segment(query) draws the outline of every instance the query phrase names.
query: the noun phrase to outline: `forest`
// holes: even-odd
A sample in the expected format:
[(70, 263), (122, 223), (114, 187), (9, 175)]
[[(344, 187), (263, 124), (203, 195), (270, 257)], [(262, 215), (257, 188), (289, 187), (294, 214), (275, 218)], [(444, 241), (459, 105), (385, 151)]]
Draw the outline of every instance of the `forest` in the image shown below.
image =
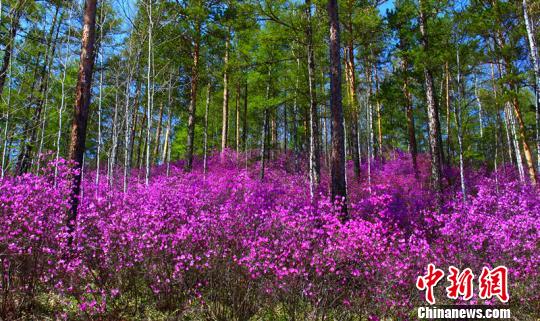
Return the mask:
[[(0, 320), (307, 320), (403, 321), (419, 319), (417, 307), (431, 305), (416, 281), (432, 264), (445, 271), (470, 268), (474, 273), (474, 296), (450, 298), (442, 282), (433, 291), (438, 305), (483, 305), (509, 308), (515, 321), (540, 320), (540, 87), (540, 0), (0, 0)], [(480, 294), (476, 286), (483, 268), (507, 267), (509, 300)]]

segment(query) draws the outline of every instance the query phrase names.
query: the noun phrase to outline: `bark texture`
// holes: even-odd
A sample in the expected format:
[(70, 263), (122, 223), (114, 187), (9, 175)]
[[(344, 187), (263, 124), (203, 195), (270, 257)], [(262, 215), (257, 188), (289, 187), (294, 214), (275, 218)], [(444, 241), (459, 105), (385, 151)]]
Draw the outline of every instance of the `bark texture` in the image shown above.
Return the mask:
[[(442, 194), (442, 167), (441, 146), (439, 114), (438, 105), (435, 98), (433, 75), (428, 66), (424, 66), (424, 75), (426, 96), (428, 115), (429, 137), (429, 142), (431, 153), (431, 173), (433, 186), (440, 200)], [(427, 53), (429, 46), (427, 31), (427, 23), (423, 5), (423, 1), (419, 1), (420, 9), (419, 11), (420, 15), (419, 19), (420, 23), (421, 41), (425, 52)]]
[(308, 73), (308, 81), (310, 105), (310, 143), (309, 164), (310, 194), (313, 199), (320, 182), (320, 153), (319, 130), (319, 120), (317, 108), (315, 85), (314, 81), (315, 69), (312, 29), (311, 14), (311, 0), (306, 0), (306, 16), (308, 21), (306, 29)]
[(73, 163), (74, 169), (78, 171), (73, 175), (73, 185), (71, 195), (71, 207), (67, 219), (68, 232), (73, 232), (75, 225), (79, 200), (80, 189), (83, 159), (85, 149), (85, 145), (87, 125), (91, 96), (91, 87), (95, 55), (94, 53), (95, 35), (96, 13), (97, 0), (86, 0), (84, 12), (84, 21), (82, 35), (82, 42), (79, 66), (74, 113), (71, 129), (71, 140), (69, 148), (69, 158)]
[(348, 220), (347, 205), (347, 195), (345, 175), (345, 156), (344, 135), (341, 78), (340, 39), (340, 30), (338, 14), (338, 5), (337, 0), (329, 0), (327, 7), (329, 17), (330, 31), (330, 106), (332, 122), (331, 174), (331, 195), (333, 200), (342, 202), (342, 220)]
[[(188, 130), (186, 150), (186, 162), (185, 167), (186, 171), (191, 171), (192, 167), (193, 160), (194, 140), (196, 107), (197, 99), (198, 73), (200, 49), (200, 40), (198, 35), (194, 42), (193, 55), (193, 61), (191, 73), (190, 105), (188, 111)], [(200, 24), (198, 24), (197, 27), (198, 32), (200, 33)]]

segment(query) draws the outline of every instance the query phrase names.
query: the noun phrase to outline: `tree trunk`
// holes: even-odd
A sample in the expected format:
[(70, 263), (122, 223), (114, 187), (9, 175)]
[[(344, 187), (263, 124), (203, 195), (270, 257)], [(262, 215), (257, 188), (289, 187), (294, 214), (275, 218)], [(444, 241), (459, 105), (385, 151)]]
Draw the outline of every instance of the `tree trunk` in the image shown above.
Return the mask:
[(223, 161), (226, 154), (224, 154), (227, 146), (228, 132), (228, 101), (229, 97), (228, 86), (228, 69), (229, 57), (230, 35), (230, 27), (226, 39), (225, 48), (224, 63), (223, 86), (223, 97), (222, 120), (222, 124), (221, 147), (221, 157)]
[[(531, 149), (530, 149), (527, 137), (525, 124), (522, 116), (520, 107), (519, 102), (517, 96), (518, 92), (517, 87), (511, 77), (506, 85), (508, 85), (507, 89), (509, 92), (513, 91), (511, 100), (511, 104), (513, 108), (514, 112), (515, 120), (517, 121), (518, 129), (517, 127), (518, 132), (517, 133), (520, 139), (524, 154), (527, 166), (529, 177), (532, 185), (536, 185), (536, 172), (532, 155)], [(503, 54), (504, 69), (506, 73), (510, 73), (513, 68), (511, 61), (509, 57)], [(498, 32), (496, 39), (498, 45), (501, 50), (505, 46), (502, 34)]]
[(68, 233), (74, 232), (79, 200), (83, 159), (85, 148), (86, 133), (88, 116), (91, 98), (91, 89), (94, 61), (95, 24), (96, 18), (96, 10), (97, 0), (86, 0), (84, 12), (84, 22), (81, 43), (82, 41), (79, 69), (76, 90), (76, 96), (74, 114), (71, 131), (71, 140), (69, 148), (69, 160), (73, 162), (72, 165), (76, 171), (72, 176), (73, 183), (70, 197), (71, 207), (67, 219)]
[(173, 77), (173, 73), (171, 72), (169, 80), (168, 96), (167, 105), (167, 122), (165, 132), (164, 144), (162, 152), (161, 161), (162, 164), (166, 162), (167, 156), (167, 149), (170, 148), (170, 142), (169, 142), (171, 127), (171, 121), (172, 113), (171, 115), (172, 105), (172, 97)]
[(448, 62), (445, 62), (445, 90), (446, 124), (446, 132), (447, 136), (446, 147), (446, 164), (450, 167), (451, 163), (453, 153), (452, 149), (451, 128), (451, 112), (450, 114), (451, 109), (450, 86), (450, 75), (449, 71)]
[(419, 171), (418, 172), (417, 155), (417, 144), (415, 134), (415, 124), (413, 110), (413, 105), (412, 96), (409, 90), (408, 85), (408, 74), (407, 76), (408, 68), (408, 62), (406, 58), (402, 58), (404, 78), (405, 76), (403, 87), (403, 93), (405, 97), (406, 105), (406, 115), (407, 121), (408, 135), (409, 151), (411, 155), (413, 167), (414, 172), (416, 177), (418, 177)]
[(284, 151), (285, 155), (287, 154), (288, 144), (288, 120), (287, 109), (287, 105), (284, 104), (283, 107), (283, 116), (284, 120), (283, 125), (283, 139)]
[(104, 76), (103, 59), (103, 50), (102, 52), (103, 44), (103, 22), (104, 18), (103, 13), (103, 6), (101, 6), (100, 9), (99, 35), (98, 40), (97, 56), (99, 56), (99, 72), (100, 76), (99, 81), (98, 107), (98, 136), (96, 158), (96, 175), (95, 182), (97, 186), (99, 185), (100, 173), (100, 161), (102, 141), (102, 112), (103, 80)]
[(384, 159), (383, 148), (382, 127), (381, 104), (379, 97), (379, 86), (378, 67), (376, 62), (375, 62), (373, 67), (374, 71), (375, 83), (376, 97), (377, 95), (376, 102), (377, 124), (377, 143), (379, 154), (379, 156), (382, 162)]
[(536, 185), (536, 173), (533, 161), (531, 150), (528, 143), (524, 121), (521, 114), (518, 98), (515, 95), (512, 99), (512, 107), (513, 105), (515, 115), (514, 115), (518, 125), (518, 131), (519, 137), (521, 141), (528, 170), (529, 177), (531, 181), (532, 185)]
[(243, 120), (242, 137), (242, 141), (244, 145), (244, 153), (246, 153), (246, 158), (247, 156), (247, 143), (248, 125), (247, 120), (248, 122), (248, 82), (246, 77), (244, 88), (244, 110), (243, 112), (244, 116)]
[[(147, 115), (144, 111), (141, 114), (142, 118), (140, 118), (140, 128), (138, 132), (137, 156), (136, 166), (139, 170), (142, 166), (141, 153), (145, 150), (146, 146), (146, 142), (144, 133)], [(142, 102), (141, 100), (141, 104), (142, 106)]]
[[(70, 60), (69, 52), (66, 52), (64, 59), (64, 61), (60, 63), (62, 67), (62, 76), (60, 77), (61, 87), (61, 98), (60, 107), (58, 113), (58, 127), (56, 143), (56, 158), (55, 156), (56, 161), (54, 177), (55, 181), (55, 186), (56, 186), (58, 171), (58, 163), (60, 155), (60, 144), (62, 135), (63, 119), (63, 113), (65, 105), (65, 87), (67, 72), (67, 67)], [(71, 38), (71, 28), (68, 29), (67, 39)], [(70, 21), (72, 16), (70, 11), (68, 20), (69, 19)], [(68, 40), (66, 40), (65, 42), (66, 48), (68, 45)]]
[[(142, 87), (142, 82), (139, 78), (140, 74), (140, 67), (141, 69), (140, 58), (141, 52), (140, 50), (137, 59), (137, 69), (136, 69), (134, 79), (136, 83), (135, 95), (133, 101), (132, 114), (133, 120), (131, 123), (131, 129), (129, 151), (129, 167), (131, 168), (133, 164), (134, 155), (133, 154), (135, 150), (135, 143), (137, 128), (139, 113), (138, 111), (140, 103), (141, 95), (140, 95)], [(138, 157), (135, 165), (138, 167)]]
[(480, 133), (480, 137), (483, 138), (483, 112), (482, 103), (479, 95), (478, 82), (476, 75), (474, 80), (475, 82), (475, 89), (474, 87), (475, 93), (475, 97), (477, 101), (478, 108), (479, 126)]
[(505, 102), (505, 114), (507, 118), (508, 127), (510, 130), (511, 136), (511, 140), (513, 144), (515, 153), (517, 167), (519, 175), (520, 181), (523, 182), (525, 181), (525, 174), (523, 166), (523, 161), (520, 147), (519, 143), (518, 132), (516, 129), (516, 121), (514, 115), (512, 111), (512, 102)]
[(131, 162), (130, 155), (131, 138), (132, 110), (130, 110), (130, 91), (133, 74), (133, 70), (130, 65), (131, 57), (132, 44), (130, 44), (129, 52), (130, 52), (127, 68), (128, 68), (128, 78), (126, 83), (125, 96), (125, 107), (124, 111), (125, 115), (125, 120), (124, 143), (124, 163), (123, 184), (123, 188), (124, 194), (127, 190), (128, 178), (130, 171)]
[[(360, 179), (360, 167), (359, 146), (357, 137), (358, 135), (358, 108), (356, 90), (356, 76), (354, 56), (354, 49), (352, 41), (350, 41), (347, 48), (346, 53), (348, 55), (348, 59), (346, 59), (346, 68), (348, 83), (350, 106), (351, 122), (351, 136), (352, 156), (354, 168), (354, 171), (356, 179)], [(348, 25), (350, 26), (349, 33), (353, 34), (352, 33), (352, 22)]]
[(245, 168), (247, 172), (248, 166), (248, 152), (247, 154), (248, 144), (247, 138), (248, 132), (248, 121), (247, 123), (248, 117), (248, 81), (246, 76), (246, 78), (244, 88), (244, 109), (243, 113), (244, 115), (243, 122), (242, 135), (242, 139), (245, 161)]
[(158, 163), (159, 161), (159, 153), (161, 145), (161, 138), (162, 130), (163, 116), (164, 110), (163, 101), (160, 105), (158, 120), (158, 122), (156, 130), (155, 143), (153, 153), (152, 162)]
[[(442, 174), (441, 161), (440, 130), (439, 113), (437, 103), (435, 99), (433, 76), (431, 71), (426, 65), (424, 68), (424, 75), (428, 114), (429, 136), (429, 142), (431, 149), (431, 174), (434, 188), (437, 193), (438, 205), (442, 205)], [(420, 7), (420, 14), (419, 18), (420, 24), (421, 40), (426, 54), (429, 48), (428, 37), (426, 29), (427, 22), (425, 17), (422, 0), (419, 1)]]
[[(200, 46), (200, 40), (198, 35), (194, 43), (193, 62), (191, 73), (191, 78), (190, 103), (188, 113), (189, 113), (188, 120), (188, 130), (186, 150), (186, 165), (185, 167), (186, 171), (191, 171), (193, 163), (194, 135), (195, 126), (196, 106), (197, 95), (198, 75), (199, 54)], [(197, 24), (197, 34), (200, 33), (200, 24)]]
[(297, 69), (297, 73), (296, 77), (295, 90), (293, 108), (292, 130), (291, 134), (291, 138), (293, 142), (293, 148), (294, 166), (296, 172), (298, 169), (298, 130), (298, 116), (297, 118), (298, 110), (298, 99), (299, 89), (300, 67), (300, 58), (296, 57)]
[(120, 87), (118, 76), (117, 75), (116, 80), (115, 101), (113, 117), (112, 130), (112, 139), (109, 163), (108, 177), (109, 181), (109, 187), (112, 188), (114, 181), (114, 175), (116, 164), (119, 130), (118, 125), (119, 124), (118, 117), (119, 96), (118, 91)]
[[(269, 128), (269, 108), (268, 106), (264, 108), (263, 122), (262, 135), (261, 140), (261, 144), (260, 159), (261, 157), (260, 166), (260, 181), (264, 180), (265, 170), (265, 163), (267, 148), (267, 139)], [(270, 95), (271, 71), (270, 67), (269, 67), (267, 79), (266, 96), (266, 102), (268, 103)]]
[(170, 161), (170, 154), (172, 142), (171, 141), (171, 134), (172, 112), (172, 101), (169, 101), (169, 103), (167, 107), (167, 124), (165, 138), (165, 145), (163, 149), (162, 162), (162, 163), (166, 163), (167, 167), (167, 176), (169, 175)]
[(270, 127), (271, 131), (269, 148), (270, 154), (270, 159), (275, 159), (276, 150), (278, 146), (277, 145), (277, 135), (278, 131), (277, 120), (278, 115), (277, 114), (277, 108), (273, 108), (269, 113), (270, 119)]
[(203, 154), (203, 173), (206, 174), (207, 172), (207, 159), (208, 137), (208, 119), (210, 100), (211, 88), (210, 84), (207, 85), (206, 100), (204, 119), (204, 133)]
[[(498, 91), (496, 79), (495, 74), (495, 70), (494, 65), (495, 64), (491, 63), (491, 72), (492, 88), (494, 95), (496, 105), (497, 115), (498, 120), (500, 120), (500, 116), (501, 110), (498, 101)], [(503, 122), (501, 119), (501, 137), (502, 135), (502, 127), (504, 127), (506, 135), (506, 143), (509, 159), (509, 163), (512, 163), (513, 158), (512, 155), (512, 147), (510, 141), (510, 135), (508, 129), (508, 124), (506, 114)], [(498, 64), (499, 73), (501, 70), (500, 64)], [(503, 152), (503, 154), (503, 160), (505, 157)], [(504, 107), (503, 110), (504, 112)]]
[[(367, 106), (367, 115), (366, 113), (367, 120), (368, 138), (367, 136), (368, 150), (368, 172), (371, 173), (370, 171), (372, 158), (377, 158), (377, 151), (375, 148), (375, 144), (373, 124), (373, 107), (372, 103), (373, 91), (373, 74), (371, 66), (366, 58), (365, 69), (366, 67), (366, 75), (368, 86)], [(369, 173), (369, 179), (371, 176)]]
[(314, 79), (315, 69), (311, 16), (311, 0), (306, 0), (306, 16), (308, 21), (306, 29), (308, 69), (308, 80), (310, 103), (310, 142), (309, 165), (310, 193), (312, 199), (313, 199), (320, 182), (320, 154), (319, 131), (319, 119), (317, 109), (316, 95)]
[[(513, 156), (516, 152), (513, 142), (515, 141), (511, 139), (511, 125), (510, 121), (511, 113), (508, 112), (508, 108), (507, 107), (508, 103), (507, 101), (504, 105), (504, 126), (506, 135), (506, 139), (508, 154), (510, 160), (510, 164), (514, 164), (514, 158)], [(518, 150), (517, 150), (518, 153), (520, 151)], [(517, 156), (516, 159), (518, 158)]]
[(260, 159), (261, 157), (260, 166), (260, 181), (264, 180), (265, 170), (265, 166), (267, 142), (268, 130), (269, 114), (267, 106), (264, 110), (262, 131), (261, 144)]
[(462, 117), (461, 119), (462, 107), (462, 101), (464, 97), (465, 90), (464, 89), (464, 84), (462, 84), (461, 75), (460, 54), (458, 49), (456, 53), (457, 69), (457, 89), (456, 91), (458, 95), (454, 110), (457, 131), (459, 154), (460, 178), (463, 201), (466, 202), (467, 200), (466, 184), (465, 180), (464, 167), (463, 140)]
[(240, 110), (239, 106), (240, 102), (240, 93), (241, 95), (240, 88), (240, 81), (237, 82), (236, 91), (236, 97), (235, 112), (236, 116), (235, 127), (235, 138), (236, 152), (237, 154), (240, 150)]
[(372, 111), (372, 105), (370, 101), (371, 93), (371, 76), (369, 70), (369, 65), (366, 64), (366, 76), (368, 80), (368, 87), (369, 85), (368, 95), (366, 98), (366, 115), (367, 153), (367, 165), (368, 187), (371, 193), (371, 177), (372, 161), (375, 155), (374, 150), (373, 122)]
[(360, 163), (358, 132), (359, 132), (358, 125), (358, 116), (359, 112), (356, 88), (356, 79), (355, 60), (353, 40), (353, 19), (352, 15), (353, 11), (353, 1), (349, 0), (347, 3), (348, 7), (348, 20), (346, 26), (350, 38), (347, 44), (347, 47), (345, 51), (345, 63), (348, 86), (350, 105), (350, 143), (352, 151), (352, 156), (355, 176), (356, 180), (360, 178), (360, 169), (361, 161)]
[(327, 8), (329, 18), (330, 30), (330, 102), (332, 122), (332, 145), (331, 168), (331, 195), (333, 201), (339, 201), (341, 205), (342, 215), (342, 221), (348, 220), (347, 207), (347, 196), (345, 176), (345, 153), (344, 138), (343, 115), (341, 85), (341, 70), (340, 47), (340, 31), (338, 13), (338, 5), (337, 0), (329, 0)]
[(146, 118), (147, 122), (146, 127), (145, 150), (146, 154), (145, 161), (145, 184), (148, 185), (149, 183), (151, 160), (150, 159), (151, 131), (154, 91), (153, 75), (154, 71), (153, 64), (153, 29), (152, 6), (152, 0), (148, 0), (148, 50), (147, 73), (147, 95)]

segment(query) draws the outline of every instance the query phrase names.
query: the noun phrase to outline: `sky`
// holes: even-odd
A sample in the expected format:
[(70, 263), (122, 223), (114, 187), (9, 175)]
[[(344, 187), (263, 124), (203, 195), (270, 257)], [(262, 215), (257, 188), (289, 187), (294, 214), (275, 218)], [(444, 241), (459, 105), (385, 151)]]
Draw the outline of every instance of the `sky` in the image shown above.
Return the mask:
[(384, 15), (386, 14), (386, 10), (394, 8), (394, 4), (395, 0), (388, 0), (383, 3), (383, 4), (379, 6), (379, 11)]
[[(395, 0), (386, 0), (384, 3), (379, 6), (379, 11), (380, 9), (381, 14), (385, 15), (387, 9), (391, 9), (394, 8), (394, 4)], [(131, 9), (132, 11), (135, 6), (136, 0), (130, 0), (128, 1), (127, 2), (128, 6), (126, 8), (126, 3), (123, 1), (121, 1), (123, 7), (127, 10)]]

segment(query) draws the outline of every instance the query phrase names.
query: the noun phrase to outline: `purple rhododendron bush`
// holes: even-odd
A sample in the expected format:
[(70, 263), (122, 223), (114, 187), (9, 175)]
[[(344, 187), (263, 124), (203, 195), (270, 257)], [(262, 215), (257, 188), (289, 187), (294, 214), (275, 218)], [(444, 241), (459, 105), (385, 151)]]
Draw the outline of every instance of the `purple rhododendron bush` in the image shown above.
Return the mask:
[[(298, 167), (292, 157), (283, 157), (269, 162), (264, 181), (259, 180), (259, 162), (244, 163), (244, 155), (230, 154), (225, 161), (216, 156), (209, 160), (209, 171), (205, 175), (200, 161), (191, 173), (184, 172), (182, 162), (171, 164), (169, 175), (165, 165), (153, 169), (148, 187), (144, 181), (144, 173), (133, 170), (125, 194), (121, 169), (110, 180), (103, 174), (97, 186), (94, 172), (85, 172), (76, 230), (71, 236), (66, 232), (66, 215), (70, 188), (69, 171), (65, 163), (51, 164), (38, 175), (7, 177), (0, 181), (0, 319), (177, 320), (415, 320), (415, 307), (426, 305), (424, 294), (415, 288), (416, 277), (424, 274), (429, 262), (446, 271), (451, 264), (462, 269), (470, 267), (477, 276), (483, 267), (507, 266), (509, 270), (509, 305), (516, 320), (536, 320), (540, 306), (540, 196), (537, 189), (519, 182), (512, 168), (503, 168), (495, 172), (479, 169), (467, 170), (468, 197), (465, 202), (461, 196), (458, 173), (453, 169), (446, 169), (444, 206), (437, 212), (435, 196), (429, 189), (429, 159), (423, 155), (419, 160), (420, 173), (416, 178), (409, 156), (395, 153), (388, 159), (371, 165), (369, 178), (367, 165), (363, 165), (361, 179), (356, 181), (351, 165), (348, 170), (349, 220), (341, 223), (339, 208), (330, 202), (327, 193), (328, 178), (323, 176), (320, 192), (315, 200), (311, 201), (306, 169)], [(442, 283), (436, 290), (437, 303), (448, 303)], [(468, 304), (484, 303), (476, 294)], [(60, 168), (55, 179), (55, 165)], [(499, 304), (495, 298), (487, 303)]]

